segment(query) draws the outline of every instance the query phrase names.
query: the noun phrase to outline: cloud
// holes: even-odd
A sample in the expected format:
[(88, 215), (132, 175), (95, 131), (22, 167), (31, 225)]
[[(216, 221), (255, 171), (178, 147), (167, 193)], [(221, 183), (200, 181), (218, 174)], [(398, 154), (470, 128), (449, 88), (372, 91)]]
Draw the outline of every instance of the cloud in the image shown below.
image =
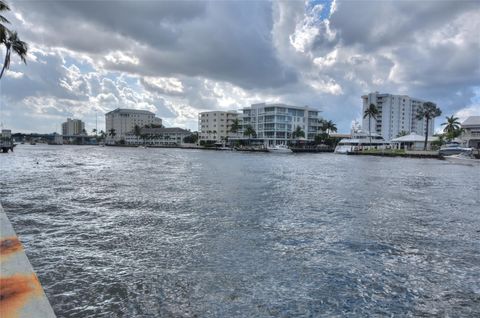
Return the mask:
[(197, 129), (197, 111), (219, 109), (239, 109), (255, 102), (280, 102), (318, 107), (324, 116), (335, 121), (341, 131), (348, 131), (352, 120), (361, 116), (361, 95), (373, 91), (405, 94), (436, 102), (446, 115), (478, 113), (478, 99), (480, 95), (480, 40), (477, 34), (480, 27), (480, 9), (475, 1), (410, 2), (406, 1), (344, 1), (314, 0), (310, 1), (251, 2), (121, 1), (50, 1), (48, 5), (40, 1), (20, 1), (11, 4), (12, 11), (8, 16), (20, 36), (31, 45), (27, 65), (23, 65), (14, 55), (11, 69), (0, 83), (0, 101), (2, 121), (14, 129), (47, 132), (69, 115), (84, 118), (90, 131), (95, 121), (95, 116), (118, 107), (146, 109), (156, 112), (168, 124)]

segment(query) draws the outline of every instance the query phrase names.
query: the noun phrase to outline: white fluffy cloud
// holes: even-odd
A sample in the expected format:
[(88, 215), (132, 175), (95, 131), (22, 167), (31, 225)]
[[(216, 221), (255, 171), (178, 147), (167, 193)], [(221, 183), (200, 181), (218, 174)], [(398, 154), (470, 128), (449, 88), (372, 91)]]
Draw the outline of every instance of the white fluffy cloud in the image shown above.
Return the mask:
[(118, 107), (140, 108), (153, 111), (168, 124), (196, 130), (198, 110), (238, 109), (260, 101), (277, 101), (321, 108), (324, 116), (335, 121), (343, 132), (348, 130), (352, 120), (360, 116), (361, 95), (370, 91), (400, 93), (434, 101), (443, 109), (445, 115), (456, 114), (464, 118), (467, 114), (479, 114), (480, 78), (480, 40), (477, 33), (480, 28), (480, 9), (474, 1), (409, 2), (401, 1), (315, 1), (251, 2), (85, 1), (20, 2), (12, 3), (12, 11), (8, 17), (23, 39), (31, 45), (27, 66), (23, 65), (14, 57), (11, 69), (0, 83), (0, 121), (15, 130), (49, 132), (68, 116), (80, 117), (86, 121), (88, 129), (94, 128), (96, 114), (103, 128), (103, 113)]

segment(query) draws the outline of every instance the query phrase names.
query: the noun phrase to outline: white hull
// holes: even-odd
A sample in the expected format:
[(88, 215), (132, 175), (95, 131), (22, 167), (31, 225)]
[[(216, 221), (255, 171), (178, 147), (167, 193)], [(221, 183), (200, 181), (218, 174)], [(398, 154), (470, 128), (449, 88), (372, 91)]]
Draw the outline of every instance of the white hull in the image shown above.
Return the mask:
[(480, 166), (480, 159), (467, 158), (463, 156), (459, 155), (452, 155), (450, 156), (445, 156), (444, 158), (449, 162), (457, 164), (471, 165)]
[(292, 153), (292, 150), (286, 147), (282, 147), (276, 146), (278, 147), (269, 147), (267, 148), (268, 152), (275, 153)]
[(348, 153), (353, 151), (353, 147), (351, 146), (338, 146), (336, 147), (334, 152), (340, 154), (348, 154)]

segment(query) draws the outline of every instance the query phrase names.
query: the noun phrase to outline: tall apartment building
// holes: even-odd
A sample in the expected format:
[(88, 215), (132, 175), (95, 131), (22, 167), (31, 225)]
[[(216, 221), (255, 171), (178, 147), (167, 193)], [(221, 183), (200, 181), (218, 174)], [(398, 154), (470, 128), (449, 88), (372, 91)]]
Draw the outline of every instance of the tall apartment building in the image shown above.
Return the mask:
[[(379, 114), (376, 119), (371, 118), (371, 130), (382, 136), (386, 140), (390, 140), (396, 138), (400, 131), (413, 132), (424, 137), (426, 126), (426, 119), (420, 120), (416, 119), (417, 109), (426, 101), (404, 95), (383, 94), (376, 92), (361, 96), (363, 104), (362, 117), (365, 110), (373, 103), (379, 109)], [(363, 130), (368, 131), (369, 123), (369, 117), (363, 119), (362, 126)], [(428, 135), (433, 135), (434, 131), (434, 120), (430, 120), (429, 124)]]
[(81, 135), (84, 131), (85, 130), (85, 126), (84, 122), (78, 119), (73, 119), (67, 118), (66, 122), (62, 123), (62, 135), (67, 136)]
[[(154, 115), (156, 114), (149, 111), (132, 109), (121, 109), (119, 108), (105, 114), (107, 138), (114, 141), (125, 140), (126, 134), (134, 130), (134, 128), (137, 124), (140, 127), (153, 124), (158, 126), (162, 125), (162, 120)], [(115, 135), (112, 139), (109, 135), (112, 129), (116, 130), (115, 131)]]
[(266, 145), (273, 145), (286, 144), (293, 139), (292, 134), (299, 126), (305, 133), (305, 138), (312, 141), (319, 130), (320, 111), (306, 106), (294, 106), (278, 103), (269, 104), (263, 103), (259, 103), (243, 109), (243, 130), (250, 124), (256, 132), (257, 138), (262, 139)]
[(210, 111), (199, 113), (198, 117), (198, 121), (199, 141), (210, 141), (219, 142), (231, 137), (235, 137), (240, 133), (234, 133), (230, 132), (231, 126), (235, 119), (241, 120), (240, 114), (235, 111)]

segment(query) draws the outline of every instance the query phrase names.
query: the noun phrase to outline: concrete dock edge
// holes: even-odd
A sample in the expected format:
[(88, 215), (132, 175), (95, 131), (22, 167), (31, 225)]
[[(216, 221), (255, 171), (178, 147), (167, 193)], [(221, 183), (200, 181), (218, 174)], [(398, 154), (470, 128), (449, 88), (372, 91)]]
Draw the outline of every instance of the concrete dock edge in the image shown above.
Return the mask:
[(0, 317), (5, 318), (47, 318), (56, 317), (52, 308), (36, 275), (26, 255), (22, 245), (15, 232), (3, 208), (0, 203)]

